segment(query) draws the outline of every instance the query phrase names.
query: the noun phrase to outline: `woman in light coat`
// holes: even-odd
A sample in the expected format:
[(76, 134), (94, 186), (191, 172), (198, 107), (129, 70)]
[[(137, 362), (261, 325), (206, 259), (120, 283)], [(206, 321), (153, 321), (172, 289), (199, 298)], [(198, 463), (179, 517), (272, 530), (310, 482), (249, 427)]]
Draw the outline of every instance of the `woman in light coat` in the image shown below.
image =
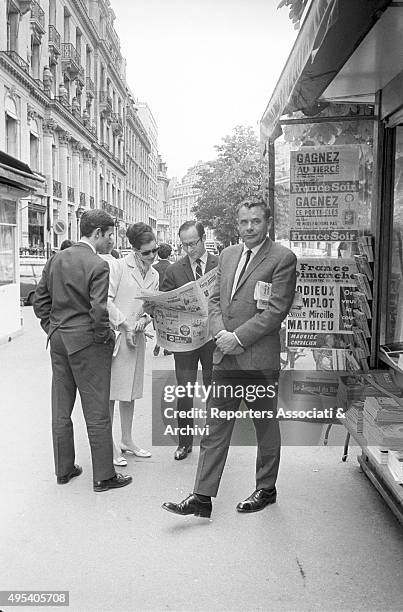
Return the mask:
[[(135, 400), (141, 398), (143, 394), (145, 347), (145, 329), (152, 318), (144, 312), (142, 300), (134, 298), (136, 290), (140, 289), (158, 290), (159, 282), (158, 273), (152, 266), (158, 249), (152, 227), (143, 223), (136, 223), (128, 228), (126, 235), (132, 247), (132, 253), (116, 262), (120, 265), (111, 267), (108, 306), (110, 320), (117, 332), (117, 336), (111, 372), (110, 406), (111, 420), (113, 419), (115, 401), (119, 401), (122, 437), (120, 447), (121, 451), (140, 457), (151, 457), (151, 453), (141, 448), (134, 443), (132, 436), (132, 429)], [(117, 450), (115, 445), (114, 456), (114, 465), (127, 465), (126, 461)]]

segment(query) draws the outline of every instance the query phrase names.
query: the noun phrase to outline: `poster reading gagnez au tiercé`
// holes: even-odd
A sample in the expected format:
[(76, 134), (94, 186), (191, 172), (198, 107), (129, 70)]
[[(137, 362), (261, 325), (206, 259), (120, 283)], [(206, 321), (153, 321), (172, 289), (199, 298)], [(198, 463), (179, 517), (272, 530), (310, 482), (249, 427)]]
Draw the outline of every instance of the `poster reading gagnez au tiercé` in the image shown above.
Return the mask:
[(351, 240), (356, 236), (358, 228), (359, 182), (359, 145), (344, 145), (342, 146), (302, 147), (299, 151), (290, 151), (290, 240), (296, 241), (317, 240)]

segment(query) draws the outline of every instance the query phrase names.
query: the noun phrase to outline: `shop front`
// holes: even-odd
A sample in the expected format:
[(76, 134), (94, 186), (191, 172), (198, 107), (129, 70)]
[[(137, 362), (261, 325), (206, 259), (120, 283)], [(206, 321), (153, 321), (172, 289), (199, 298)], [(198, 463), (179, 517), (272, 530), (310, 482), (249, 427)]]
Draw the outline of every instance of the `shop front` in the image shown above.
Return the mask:
[(19, 252), (19, 228), (20, 218), (19, 201), (37, 190), (42, 185), (43, 180), (32, 173), (29, 167), (18, 160), (0, 151), (0, 310), (1, 314), (0, 321), (0, 343), (7, 341), (22, 331), (20, 303)]
[[(261, 120), (261, 139), (268, 165), (266, 186), (269, 200), (274, 211), (276, 239), (289, 246), (298, 256), (298, 290), (302, 296), (302, 307), (291, 312), (286, 324), (285, 341), (292, 368), (339, 372), (341, 395), (350, 400), (344, 406), (353, 416), (342, 421), (364, 450), (360, 463), (402, 521), (403, 497), (402, 490), (403, 473), (391, 472), (380, 461), (382, 444), (373, 444), (362, 434), (371, 430), (371, 440), (379, 441), (385, 432), (376, 409), (372, 419), (367, 397), (371, 392), (369, 382), (371, 376), (388, 383), (378, 389), (378, 395), (398, 404), (387, 413), (390, 420), (394, 414), (394, 440), (389, 443), (389, 458), (403, 463), (403, 305), (403, 3), (380, 0), (319, 0), (310, 3), (297, 39)], [(362, 396), (350, 386), (364, 380)], [(376, 459), (368, 448), (378, 448)]]

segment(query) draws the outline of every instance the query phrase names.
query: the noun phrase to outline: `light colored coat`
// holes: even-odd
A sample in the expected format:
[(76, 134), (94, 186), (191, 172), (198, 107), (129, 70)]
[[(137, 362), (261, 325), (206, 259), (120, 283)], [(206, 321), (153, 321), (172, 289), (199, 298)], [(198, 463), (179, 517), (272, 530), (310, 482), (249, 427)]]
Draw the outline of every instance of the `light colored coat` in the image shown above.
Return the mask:
[[(119, 265), (114, 265), (110, 270), (110, 279), (108, 301), (108, 309), (111, 323), (116, 327), (126, 320), (132, 326), (144, 312), (143, 300), (133, 298), (136, 290), (142, 288), (158, 291), (159, 281), (159, 274), (151, 265), (144, 279), (136, 264), (134, 256), (131, 252), (124, 259), (116, 260)], [(143, 394), (144, 365), (145, 351), (145, 338), (142, 332), (137, 334), (136, 349), (129, 349), (126, 343), (125, 334), (118, 331), (114, 355), (112, 362), (110, 400), (130, 401), (141, 398)]]

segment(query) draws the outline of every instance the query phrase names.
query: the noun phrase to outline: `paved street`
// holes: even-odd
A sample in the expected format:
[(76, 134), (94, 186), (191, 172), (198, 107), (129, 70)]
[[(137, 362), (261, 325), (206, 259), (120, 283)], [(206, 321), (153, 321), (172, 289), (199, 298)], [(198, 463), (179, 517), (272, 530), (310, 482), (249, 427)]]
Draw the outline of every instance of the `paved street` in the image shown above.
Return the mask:
[[(234, 505), (252, 492), (255, 450), (251, 446), (231, 449), (219, 496), (214, 506), (212, 520), (177, 517), (161, 510), (162, 501), (178, 501), (191, 491), (198, 454), (197, 450), (184, 462), (173, 462), (173, 447), (154, 447), (152, 459), (129, 458), (129, 467), (121, 470), (133, 475), (134, 483), (125, 489), (99, 494), (93, 493), (90, 454), (80, 407), (75, 410), (76, 459), (85, 473), (65, 486), (57, 486), (53, 470), (50, 419), (50, 363), (44, 336), (29, 306), (24, 309), (25, 333), (8, 344), (0, 346), (2, 415), (1, 472), (2, 494), (0, 504), (1, 544), (0, 589), (69, 590), (71, 611), (212, 610), (401, 610), (403, 598), (403, 535), (391, 512), (358, 468), (353, 447), (348, 463), (341, 463), (339, 446), (287, 447), (283, 451), (277, 504), (251, 516), (236, 514)], [(137, 444), (151, 449), (151, 365), (156, 362), (159, 368), (172, 367), (172, 357), (152, 357), (153, 341), (147, 347), (145, 398), (138, 403), (135, 422)]]

